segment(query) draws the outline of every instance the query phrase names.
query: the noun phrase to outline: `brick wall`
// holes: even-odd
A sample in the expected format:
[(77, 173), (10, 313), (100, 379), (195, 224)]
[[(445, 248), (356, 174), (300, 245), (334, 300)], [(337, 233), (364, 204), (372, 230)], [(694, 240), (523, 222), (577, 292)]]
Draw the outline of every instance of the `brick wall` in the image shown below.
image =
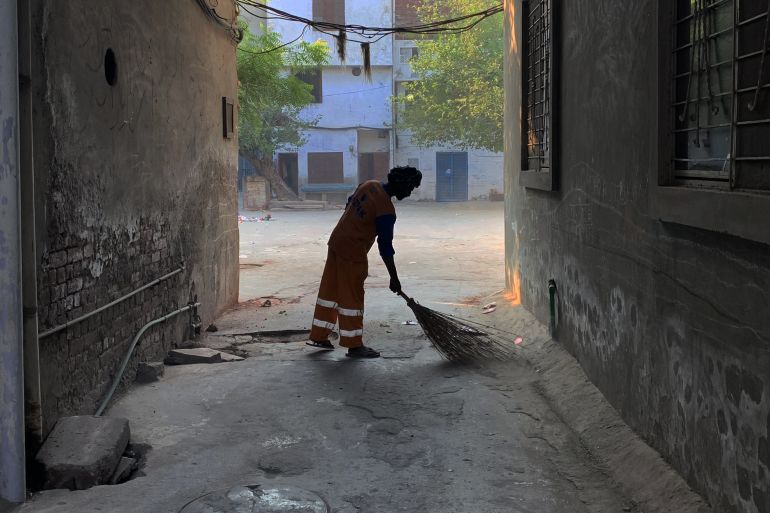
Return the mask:
[[(202, 322), (209, 323), (238, 297), (237, 140), (222, 138), (222, 97), (236, 98), (235, 46), (226, 31), (206, 18), (198, 5), (185, 0), (150, 0), (90, 2), (79, 0), (57, 3), (34, 0), (33, 93), (36, 101), (35, 140), (36, 241), (38, 253), (38, 322), (40, 333), (88, 313), (178, 268), (183, 260), (187, 269), (172, 278), (78, 324), (40, 341), (41, 388), (44, 430), (49, 431), (61, 415), (93, 414), (109, 387), (133, 337), (145, 323), (185, 305), (194, 294), (200, 296)], [(168, 350), (185, 339), (189, 317), (183, 314), (165, 324), (150, 328), (142, 339), (124, 377), (124, 387), (132, 381), (139, 361), (161, 359)], [(103, 59), (110, 48), (117, 59), (118, 80), (106, 81)], [(216, 12), (226, 17), (233, 3), (220, 1)]]

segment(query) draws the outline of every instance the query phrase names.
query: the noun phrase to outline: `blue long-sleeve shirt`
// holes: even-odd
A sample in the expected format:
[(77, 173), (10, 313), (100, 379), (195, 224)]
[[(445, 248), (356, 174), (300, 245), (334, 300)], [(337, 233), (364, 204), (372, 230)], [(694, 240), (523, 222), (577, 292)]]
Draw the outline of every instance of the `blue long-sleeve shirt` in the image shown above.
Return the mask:
[(394, 226), (396, 220), (396, 216), (392, 214), (387, 214), (376, 217), (376, 224), (377, 240), (380, 256), (393, 256), (395, 251), (392, 245)]

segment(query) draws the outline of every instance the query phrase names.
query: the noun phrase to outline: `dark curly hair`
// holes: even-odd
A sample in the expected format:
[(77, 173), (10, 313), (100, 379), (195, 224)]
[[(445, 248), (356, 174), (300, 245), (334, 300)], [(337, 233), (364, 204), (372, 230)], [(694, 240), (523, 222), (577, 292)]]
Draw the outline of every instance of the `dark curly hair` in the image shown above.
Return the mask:
[(415, 188), (417, 188), (421, 185), (422, 173), (414, 167), (408, 166), (399, 166), (391, 169), (388, 174), (388, 183), (410, 185)]

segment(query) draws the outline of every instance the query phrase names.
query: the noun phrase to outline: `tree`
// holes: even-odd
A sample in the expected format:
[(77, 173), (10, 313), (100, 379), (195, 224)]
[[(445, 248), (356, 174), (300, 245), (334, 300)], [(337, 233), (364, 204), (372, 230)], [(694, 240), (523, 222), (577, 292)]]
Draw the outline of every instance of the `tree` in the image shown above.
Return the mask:
[[(405, 82), (405, 94), (394, 97), (398, 114), (397, 128), (411, 132), (413, 142), (420, 146), (445, 145), (482, 149), (498, 152), (503, 150), (503, 15), (495, 15), (482, 21), (471, 30), (458, 34), (440, 34), (433, 39), (417, 41), (418, 56), (411, 59), (410, 63), (419, 80)], [(490, 0), (436, 0), (417, 7), (422, 22), (431, 22), (478, 12), (500, 3)]]
[(266, 178), (279, 197), (296, 199), (296, 195), (285, 183), (276, 170), (273, 161), (274, 153), (283, 146), (301, 146), (305, 142), (303, 131), (315, 124), (317, 120), (303, 120), (299, 115), (301, 110), (313, 101), (312, 86), (296, 78), (295, 72), (319, 67), (328, 61), (329, 50), (327, 44), (320, 40), (312, 43), (304, 42), (283, 46), (279, 34), (266, 27), (263, 34), (254, 35), (243, 22), (244, 36), (237, 53), (237, 71), (239, 83), (238, 97), (239, 101), (239, 153), (253, 164), (259, 173)]

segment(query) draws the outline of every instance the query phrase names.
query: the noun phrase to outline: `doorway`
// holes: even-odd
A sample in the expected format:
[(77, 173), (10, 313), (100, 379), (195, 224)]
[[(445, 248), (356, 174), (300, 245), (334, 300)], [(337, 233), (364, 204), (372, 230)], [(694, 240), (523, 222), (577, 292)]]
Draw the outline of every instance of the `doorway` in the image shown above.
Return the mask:
[(468, 201), (468, 156), (467, 152), (436, 152), (436, 201), (441, 202)]
[(278, 170), (279, 174), (286, 184), (295, 194), (299, 194), (298, 167), (298, 153), (278, 153)]
[(370, 180), (376, 180), (386, 182), (389, 169), (389, 164), (390, 156), (389, 152), (376, 152), (372, 153), (359, 153), (358, 162), (358, 179), (360, 183)]

